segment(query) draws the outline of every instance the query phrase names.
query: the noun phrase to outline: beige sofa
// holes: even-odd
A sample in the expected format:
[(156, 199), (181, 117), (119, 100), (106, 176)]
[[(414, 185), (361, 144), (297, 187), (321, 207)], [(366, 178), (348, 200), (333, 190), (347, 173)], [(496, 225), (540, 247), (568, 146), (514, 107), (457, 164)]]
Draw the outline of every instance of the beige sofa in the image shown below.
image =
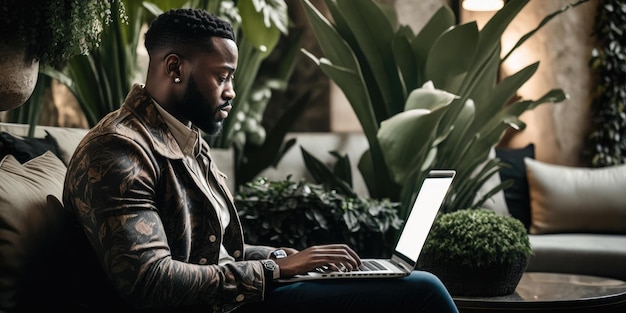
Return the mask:
[[(38, 126), (34, 138), (45, 139), (34, 144), (40, 148), (53, 143), (56, 149), (37, 156), (37, 151), (32, 151), (33, 155), (22, 155), (23, 163), (10, 155), (0, 160), (0, 312), (9, 312), (29, 306), (64, 307), (63, 299), (74, 296), (64, 289), (65, 271), (80, 267), (84, 260), (74, 259), (71, 255), (76, 248), (72, 241), (78, 236), (74, 225), (70, 223), (67, 213), (55, 199), (60, 199), (66, 167), (72, 153), (87, 130), (66, 128)], [(598, 173), (588, 169), (562, 168), (527, 160), (531, 171), (528, 176), (532, 199), (533, 215), (537, 218), (536, 233), (529, 236), (535, 253), (528, 267), (529, 271), (563, 272), (596, 275), (626, 280), (626, 226), (625, 209), (626, 171), (622, 168), (612, 168)], [(340, 150), (352, 140), (357, 140), (356, 146), (363, 148), (363, 139), (353, 134), (345, 137), (329, 139), (327, 146), (321, 136), (308, 134), (297, 139), (299, 143), (322, 158), (332, 158), (327, 151)], [(281, 172), (273, 175), (286, 175), (291, 172), (284, 164), (301, 168), (295, 171), (302, 173), (301, 155), (296, 154), (284, 158), (278, 168)], [(0, 123), (0, 133), (7, 132), (14, 138), (27, 135), (28, 125)], [(221, 165), (226, 171), (233, 170)], [(571, 191), (562, 193), (561, 189)]]

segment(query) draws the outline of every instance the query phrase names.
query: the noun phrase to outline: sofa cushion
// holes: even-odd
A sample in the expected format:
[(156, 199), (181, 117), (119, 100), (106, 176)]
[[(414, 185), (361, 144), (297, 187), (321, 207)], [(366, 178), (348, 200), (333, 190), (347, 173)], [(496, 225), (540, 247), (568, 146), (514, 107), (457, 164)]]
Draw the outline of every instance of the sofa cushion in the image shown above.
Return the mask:
[(530, 231), (533, 234), (568, 232), (613, 233), (626, 233), (626, 193), (623, 188), (626, 184), (626, 164), (600, 168), (583, 168), (549, 164), (526, 157), (525, 161), (527, 172), (531, 202), (532, 220)]
[(522, 148), (509, 148), (499, 147), (495, 150), (497, 158), (508, 165), (499, 170), (500, 178), (503, 182), (512, 180), (514, 185), (504, 190), (504, 197), (510, 215), (516, 218), (522, 222), (529, 232), (531, 220), (531, 213), (528, 183), (524, 158), (535, 158), (534, 144), (530, 144)]
[(11, 155), (4, 157), (0, 162), (0, 311), (8, 310), (15, 305), (17, 294), (30, 275), (35, 272), (35, 263), (45, 261), (42, 253), (53, 246), (55, 236), (67, 212), (48, 206), (47, 196), (52, 195), (60, 199), (61, 195), (66, 168), (62, 161), (51, 152), (47, 152), (22, 164)]
[(534, 253), (531, 257), (526, 270), (533, 272), (551, 272), (590, 275), (612, 278), (626, 281), (626, 236), (618, 234), (596, 234), (570, 233), (568, 234), (551, 234), (529, 235), (529, 240)]
[(7, 155), (13, 155), (21, 164), (48, 151), (50, 151), (57, 155), (59, 154), (55, 139), (48, 134), (43, 138), (23, 137), (14, 135), (7, 132), (0, 132), (0, 159)]
[[(56, 142), (57, 152), (57, 156), (67, 165), (74, 151), (81, 139), (85, 136), (89, 129), (46, 126), (42, 126), (38, 125), (35, 129), (34, 133), (32, 137), (37, 138), (44, 138), (48, 135)], [(0, 123), (0, 132), (6, 132), (18, 136), (27, 137), (29, 130), (29, 125), (25, 124), (9, 123)]]
[(65, 164), (69, 164), (69, 162), (76, 148), (82, 139), (87, 133), (89, 129), (75, 128), (53, 127), (44, 127), (45, 132), (49, 134), (54, 139), (57, 144), (58, 150), (58, 155)]

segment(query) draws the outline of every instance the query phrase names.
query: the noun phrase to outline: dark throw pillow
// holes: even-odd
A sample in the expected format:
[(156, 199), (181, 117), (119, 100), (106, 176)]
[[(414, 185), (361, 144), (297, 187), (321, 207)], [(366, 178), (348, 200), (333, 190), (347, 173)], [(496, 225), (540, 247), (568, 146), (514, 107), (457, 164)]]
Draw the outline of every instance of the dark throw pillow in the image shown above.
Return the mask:
[(502, 182), (509, 180), (513, 180), (513, 185), (504, 190), (505, 200), (510, 214), (521, 221), (528, 231), (531, 223), (531, 214), (528, 181), (526, 173), (526, 167), (524, 162), (524, 158), (535, 158), (534, 144), (530, 144), (525, 147), (520, 149), (502, 148), (496, 148), (496, 157), (510, 166), (505, 167), (500, 170), (500, 177)]
[(12, 155), (22, 164), (32, 159), (41, 155), (47, 151), (50, 151), (58, 157), (59, 153), (55, 139), (46, 132), (45, 138), (37, 138), (16, 136), (6, 132), (0, 132), (0, 159), (7, 155)]

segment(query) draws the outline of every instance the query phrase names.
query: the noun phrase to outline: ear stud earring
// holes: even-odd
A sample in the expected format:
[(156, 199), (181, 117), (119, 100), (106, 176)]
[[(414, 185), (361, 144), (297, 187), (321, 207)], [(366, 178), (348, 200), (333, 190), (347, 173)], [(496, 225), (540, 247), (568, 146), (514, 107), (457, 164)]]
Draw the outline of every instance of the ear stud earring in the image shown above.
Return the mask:
[(178, 77), (177, 76), (174, 80), (175, 83), (180, 83), (181, 81), (182, 80)]

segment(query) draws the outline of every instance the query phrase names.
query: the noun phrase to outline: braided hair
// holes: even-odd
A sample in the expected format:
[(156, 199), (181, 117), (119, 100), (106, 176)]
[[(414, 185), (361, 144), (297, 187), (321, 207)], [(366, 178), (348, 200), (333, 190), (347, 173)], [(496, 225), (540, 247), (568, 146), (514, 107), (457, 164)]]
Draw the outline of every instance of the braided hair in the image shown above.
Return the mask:
[(149, 28), (145, 35), (145, 46), (149, 55), (154, 51), (176, 47), (182, 45), (204, 45), (211, 50), (210, 40), (203, 40), (214, 36), (235, 40), (235, 36), (231, 25), (224, 20), (202, 9), (186, 8), (180, 9), (172, 9), (160, 15), (151, 23)]

